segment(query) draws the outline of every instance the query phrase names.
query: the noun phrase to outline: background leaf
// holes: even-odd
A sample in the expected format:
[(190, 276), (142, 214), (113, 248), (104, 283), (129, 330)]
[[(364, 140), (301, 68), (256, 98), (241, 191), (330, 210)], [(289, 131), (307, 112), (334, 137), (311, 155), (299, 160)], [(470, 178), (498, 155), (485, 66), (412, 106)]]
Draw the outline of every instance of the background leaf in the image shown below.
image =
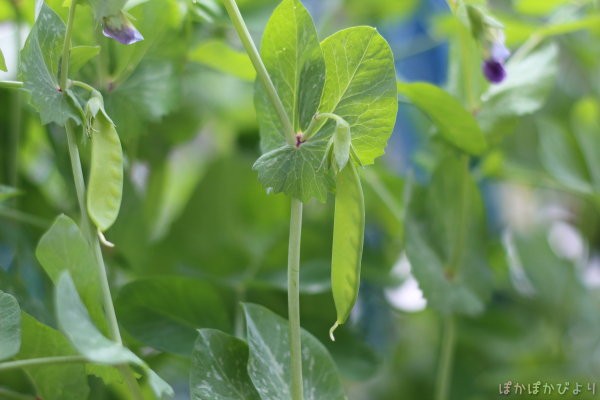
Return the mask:
[(210, 40), (200, 44), (188, 54), (190, 60), (207, 66), (222, 72), (230, 74), (246, 81), (254, 81), (256, 77), (256, 73), (248, 55), (244, 52), (235, 50), (223, 41), (217, 40)]
[[(250, 354), (248, 368), (249, 375), (259, 393), (262, 400), (277, 400), (290, 398), (290, 384), (291, 380), (290, 369), (289, 328), (287, 321), (262, 306), (250, 304), (243, 304), (246, 317), (247, 333)], [(335, 400), (345, 399), (336, 368), (328, 352), (320, 342), (303, 329), (301, 333), (304, 394), (306, 400), (328, 399)]]
[(190, 382), (191, 400), (259, 400), (260, 398), (250, 379), (247, 369), (248, 355), (248, 346), (244, 341), (217, 330), (209, 329), (201, 329), (194, 347), (191, 370)]
[(20, 308), (17, 301), (12, 295), (0, 291), (0, 360), (10, 358), (19, 352), (21, 341), (21, 323)]
[(31, 92), (30, 102), (39, 112), (43, 124), (54, 122), (63, 125), (70, 119), (80, 123), (80, 117), (72, 101), (67, 95), (65, 88), (60, 88), (58, 81), (59, 64), (63, 47), (65, 31), (65, 26), (62, 20), (43, 2), (41, 10), (21, 52), (19, 71), (19, 77), (24, 83), (24, 88)]
[(197, 328), (210, 327), (227, 331), (231, 330), (231, 319), (223, 299), (214, 287), (209, 283), (194, 279), (179, 277), (164, 277), (137, 280), (125, 286), (120, 290), (116, 303), (117, 310), (122, 324), (132, 336), (143, 343), (159, 349), (189, 357), (197, 336)]
[(4, 56), (1, 49), (0, 50), (0, 71), (2, 71), (6, 72), (7, 70), (7, 68)]
[(400, 94), (407, 97), (416, 106), (429, 116), (438, 129), (440, 134), (446, 141), (460, 149), (471, 154), (478, 155), (482, 153), (487, 148), (485, 137), (473, 115), (468, 112), (455, 98), (445, 91), (433, 85), (426, 83), (398, 83), (397, 87)]

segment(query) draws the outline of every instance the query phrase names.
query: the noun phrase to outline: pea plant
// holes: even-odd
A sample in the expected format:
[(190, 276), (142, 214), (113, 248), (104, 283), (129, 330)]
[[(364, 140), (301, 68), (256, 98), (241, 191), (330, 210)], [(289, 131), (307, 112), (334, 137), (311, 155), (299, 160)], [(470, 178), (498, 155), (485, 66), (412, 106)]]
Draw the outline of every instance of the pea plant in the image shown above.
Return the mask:
[[(597, 294), (591, 281), (598, 216), (599, 80), (598, 13), (595, 1), (516, 1), (510, 6), (473, 0), (447, 0), (443, 13), (431, 17), (428, 2), (383, 0), (330, 2), (217, 0), (10, 0), (0, 4), (0, 21), (10, 21), (14, 31), (13, 58), (2, 41), (0, 67), (11, 79), (0, 80), (1, 133), (0, 177), (0, 398), (58, 400), (105, 399), (284, 400), (433, 398), (441, 400), (508, 396), (521, 385), (572, 382), (573, 388), (594, 388), (598, 323), (594, 317)], [(445, 86), (410, 78), (403, 60), (442, 46), (447, 53)], [(538, 212), (512, 217), (507, 192), (518, 193), (514, 187), (526, 188), (535, 206), (571, 211), (566, 237), (564, 220)], [(389, 19), (422, 21), (426, 13), (435, 29), (418, 40), (395, 34)], [(402, 299), (412, 285), (427, 308), (409, 311)], [(590, 254), (565, 245), (574, 234)], [(400, 172), (393, 158), (406, 156), (411, 168)], [(415, 135), (419, 148), (411, 153), (412, 143), (395, 138)]]

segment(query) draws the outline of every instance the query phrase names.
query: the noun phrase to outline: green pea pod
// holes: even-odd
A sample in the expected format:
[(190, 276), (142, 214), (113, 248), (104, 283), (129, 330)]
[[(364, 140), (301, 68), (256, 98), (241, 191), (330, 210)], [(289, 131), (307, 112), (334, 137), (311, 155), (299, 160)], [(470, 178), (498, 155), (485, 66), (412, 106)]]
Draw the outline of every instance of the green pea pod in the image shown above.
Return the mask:
[(336, 177), (336, 190), (332, 257), (332, 289), (337, 315), (337, 319), (330, 331), (330, 338), (334, 340), (333, 332), (338, 326), (346, 321), (357, 299), (360, 281), (361, 262), (363, 247), (365, 217), (363, 192), (358, 174), (355, 165), (349, 161), (344, 168)]
[(91, 122), (91, 137), (92, 141), (91, 164), (87, 196), (87, 207), (89, 216), (100, 232), (106, 231), (115, 221), (119, 212), (121, 203), (123, 183), (123, 155), (120, 141), (114, 125), (103, 112), (98, 112)]

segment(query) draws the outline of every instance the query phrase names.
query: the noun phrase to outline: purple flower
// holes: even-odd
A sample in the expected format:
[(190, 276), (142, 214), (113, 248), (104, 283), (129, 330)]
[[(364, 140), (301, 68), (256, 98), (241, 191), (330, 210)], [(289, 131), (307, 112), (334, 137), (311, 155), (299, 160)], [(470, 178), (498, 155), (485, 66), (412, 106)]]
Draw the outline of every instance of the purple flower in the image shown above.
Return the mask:
[(491, 44), (489, 51), (490, 56), (482, 63), (482, 71), (487, 80), (495, 84), (499, 84), (505, 79), (507, 74), (504, 65), (505, 60), (510, 56), (510, 52), (504, 44), (505, 37), (501, 30)]
[(483, 61), (482, 67), (483, 73), (487, 80), (495, 84), (501, 83), (506, 77), (506, 71), (502, 62), (490, 58), (490, 59)]
[(138, 31), (123, 13), (119, 13), (119, 14), (103, 18), (103, 34), (107, 37), (114, 39), (123, 44), (128, 45), (138, 42), (144, 39), (140, 32)]

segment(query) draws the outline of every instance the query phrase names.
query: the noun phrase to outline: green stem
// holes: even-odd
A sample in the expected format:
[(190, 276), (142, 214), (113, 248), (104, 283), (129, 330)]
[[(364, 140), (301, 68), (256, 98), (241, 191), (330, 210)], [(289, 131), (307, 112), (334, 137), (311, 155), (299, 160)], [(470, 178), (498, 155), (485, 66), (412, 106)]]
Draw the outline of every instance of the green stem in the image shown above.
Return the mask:
[(28, 359), (12, 361), (0, 363), (0, 371), (15, 369), (19, 369), (33, 366), (52, 365), (61, 364), (80, 363), (84, 363), (88, 362), (86, 358), (82, 356), (64, 356), (48, 357)]
[(0, 387), (0, 398), (7, 400), (36, 400), (36, 397), (35, 397), (31, 395), (24, 394), (10, 390), (6, 388)]
[[(122, 340), (109, 285), (106, 267), (103, 258), (98, 237), (90, 222), (85, 202), (85, 196), (86, 190), (76, 138), (72, 121), (68, 120), (65, 126), (68, 145), (68, 149), (80, 212), (82, 228), (93, 250), (101, 286), (103, 303), (110, 330), (110, 336), (114, 341), (122, 345)], [(68, 80), (68, 69), (73, 23), (78, 0), (72, 0), (69, 11), (61, 62), (60, 87), (66, 91)], [(135, 399), (144, 400), (136, 380), (128, 366), (122, 364), (119, 369), (123, 377), (132, 390)]]
[(292, 400), (303, 400), (303, 395), (302, 362), (301, 351), (300, 310), (299, 291), (299, 286), (300, 280), (299, 276), (302, 218), (303, 205), (301, 201), (296, 199), (292, 199), (291, 204), (290, 233), (289, 237), (288, 260), (288, 306), (289, 330), (292, 382), (291, 381)]
[(289, 144), (295, 145), (295, 131), (281, 100), (266, 68), (254, 43), (237, 5), (235, 0), (223, 0), (223, 3), (232, 22), (256, 70), (258, 76), (267, 92), (269, 98), (277, 113), (286, 133), (286, 138)]
[(0, 81), (0, 88), (9, 89), (19, 89), (23, 87), (24, 86), (23, 82), (17, 81)]
[(455, 324), (454, 317), (451, 315), (446, 317), (444, 324), (439, 366), (436, 382), (436, 389), (435, 400), (449, 400), (452, 369), (455, 344)]
[(79, 87), (93, 94), (99, 94), (99, 91), (87, 83), (75, 80), (69, 80), (68, 82), (69, 86), (73, 85), (71, 86)]

